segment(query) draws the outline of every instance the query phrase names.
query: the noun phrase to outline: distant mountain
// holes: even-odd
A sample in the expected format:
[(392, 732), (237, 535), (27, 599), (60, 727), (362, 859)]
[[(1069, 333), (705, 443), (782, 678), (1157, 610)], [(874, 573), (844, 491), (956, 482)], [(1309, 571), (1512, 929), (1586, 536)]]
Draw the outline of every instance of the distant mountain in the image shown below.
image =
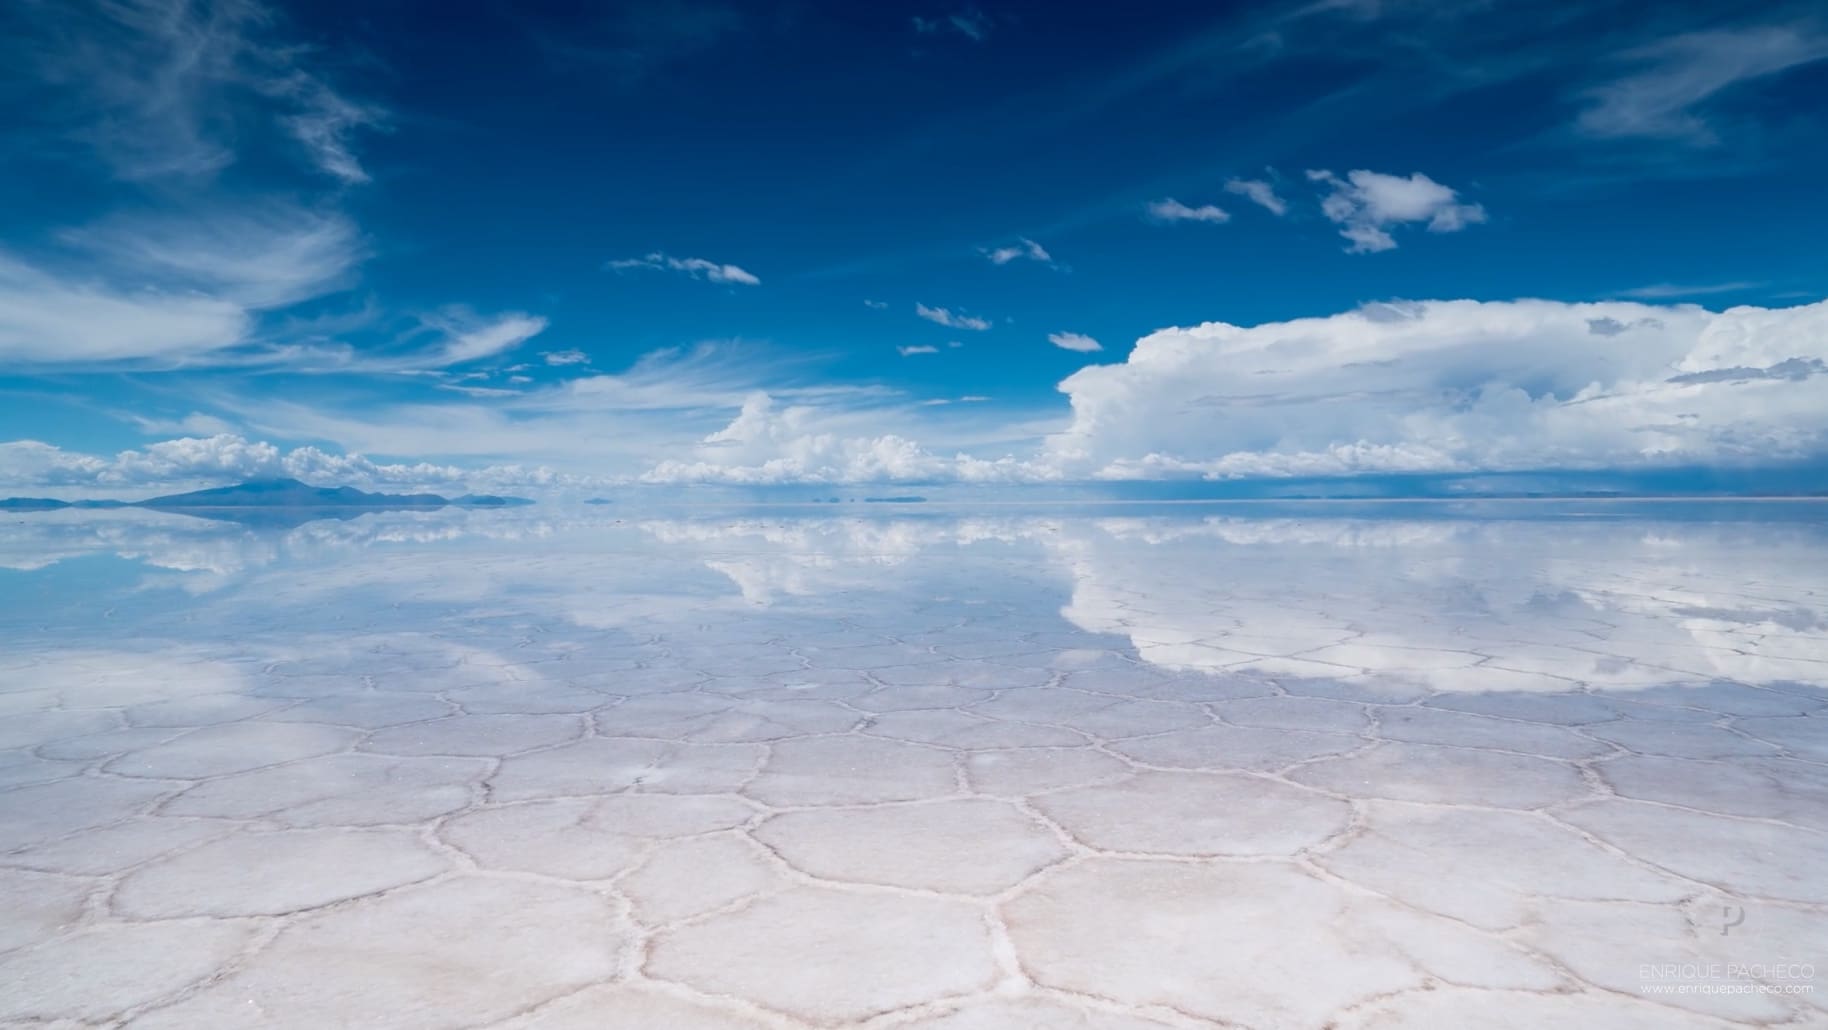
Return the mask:
[(151, 508), (260, 507), (438, 507), (453, 503), (446, 498), (433, 494), (393, 494), (371, 493), (351, 487), (313, 487), (295, 479), (279, 478), (264, 480), (254, 480), (235, 485), (156, 497), (137, 502), (138, 506)]
[(353, 517), (354, 510), (457, 507), (504, 507), (535, 503), (525, 498), (467, 494), (452, 500), (437, 494), (391, 494), (366, 492), (352, 487), (315, 487), (289, 477), (246, 481), (235, 485), (156, 497), (140, 501), (92, 500), (70, 502), (46, 498), (0, 498), (0, 510), (17, 511), (137, 507), (243, 521), (292, 525), (318, 516), (298, 517), (304, 509), (315, 510), (331, 517)]

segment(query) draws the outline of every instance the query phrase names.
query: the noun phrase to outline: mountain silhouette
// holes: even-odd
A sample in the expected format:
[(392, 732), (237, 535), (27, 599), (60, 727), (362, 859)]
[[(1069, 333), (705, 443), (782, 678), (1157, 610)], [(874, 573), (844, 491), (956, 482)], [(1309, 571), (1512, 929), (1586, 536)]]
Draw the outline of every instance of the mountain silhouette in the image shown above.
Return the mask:
[(66, 509), (111, 509), (136, 507), (239, 522), (267, 525), (294, 525), (317, 518), (351, 518), (372, 510), (456, 507), (502, 507), (534, 503), (526, 498), (468, 494), (453, 499), (431, 493), (403, 494), (372, 493), (348, 486), (316, 487), (292, 478), (253, 479), (239, 484), (150, 498), (138, 501), (104, 500), (63, 501), (58, 499), (21, 497), (0, 499), (0, 511), (44, 511)]

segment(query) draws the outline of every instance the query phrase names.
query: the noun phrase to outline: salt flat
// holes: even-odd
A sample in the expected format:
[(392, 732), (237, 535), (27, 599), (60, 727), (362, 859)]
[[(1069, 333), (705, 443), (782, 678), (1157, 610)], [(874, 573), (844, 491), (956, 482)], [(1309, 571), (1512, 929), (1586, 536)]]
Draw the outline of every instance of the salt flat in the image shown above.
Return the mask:
[(77, 1027), (936, 1028), (1828, 1026), (1815, 968), (1828, 959), (1828, 528), (1808, 505), (1707, 511), (1595, 504), (1374, 511), (1336, 507), (945, 511), (450, 512), (377, 514), (274, 531), (143, 512), (10, 516), (0, 534), (0, 1025)]

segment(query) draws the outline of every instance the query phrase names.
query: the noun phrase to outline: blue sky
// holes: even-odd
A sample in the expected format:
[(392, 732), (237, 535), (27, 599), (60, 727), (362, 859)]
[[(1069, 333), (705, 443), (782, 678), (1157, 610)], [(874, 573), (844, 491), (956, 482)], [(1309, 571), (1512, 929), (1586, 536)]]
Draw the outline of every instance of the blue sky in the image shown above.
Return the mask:
[(0, 491), (104, 492), (288, 473), (321, 481), (589, 491), (629, 482), (1052, 481), (1758, 465), (1817, 461), (1828, 444), (1828, 290), (1818, 169), (1828, 157), (1828, 22), (1817, 5), (1441, 4), (1386, 2), (1222, 5), (586, 3), (402, 4), (21, 0), (3, 14), (6, 209), (0, 241)]

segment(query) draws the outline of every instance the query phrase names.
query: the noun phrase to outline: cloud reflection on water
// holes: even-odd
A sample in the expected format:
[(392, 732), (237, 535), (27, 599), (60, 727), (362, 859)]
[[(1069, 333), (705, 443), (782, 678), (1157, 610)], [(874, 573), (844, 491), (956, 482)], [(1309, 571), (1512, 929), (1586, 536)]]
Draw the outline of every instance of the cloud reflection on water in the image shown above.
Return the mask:
[[(795, 511), (669, 514), (624, 518), (579, 511), (388, 512), (273, 531), (143, 512), (47, 513), (0, 525), (0, 568), (18, 584), (9, 621), (55, 621), (66, 638), (105, 628), (166, 638), (244, 632), (274, 641), (290, 633), (335, 634), (339, 625), (418, 632), (429, 609), (446, 617), (606, 630), (679, 615), (739, 632), (744, 620), (843, 616), (891, 629), (899, 619), (972, 618), (971, 604), (998, 604), (1032, 633), (1122, 638), (1144, 662), (1165, 669), (1356, 683), (1384, 694), (1501, 690), (1632, 689), (1716, 680), (1828, 684), (1828, 619), (1816, 570), (1828, 566), (1828, 533), (1808, 520), (1701, 521), (1671, 516), (1466, 518), (1332, 516), (1331, 508), (1266, 517), (1193, 508), (1166, 515), (1078, 511), (813, 517)], [(85, 558), (117, 561), (117, 576), (76, 594), (57, 619), (30, 601)]]

